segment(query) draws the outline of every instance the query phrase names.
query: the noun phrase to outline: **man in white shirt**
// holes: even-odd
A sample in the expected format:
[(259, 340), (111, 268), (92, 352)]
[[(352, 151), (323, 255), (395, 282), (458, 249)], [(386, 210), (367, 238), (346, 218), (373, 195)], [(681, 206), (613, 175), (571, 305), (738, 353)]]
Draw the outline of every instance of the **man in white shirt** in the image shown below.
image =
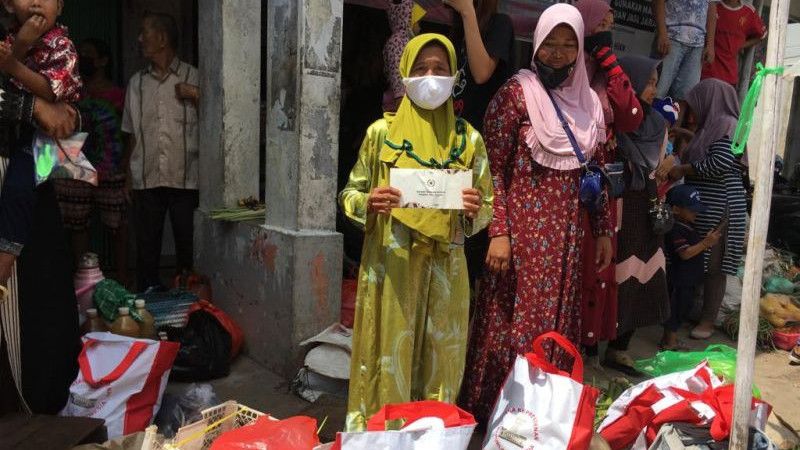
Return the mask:
[(165, 218), (169, 212), (176, 248), (176, 268), (179, 273), (192, 268), (193, 248), (193, 214), (198, 205), (198, 157), (197, 104), (199, 97), (197, 68), (177, 58), (178, 27), (175, 19), (165, 14), (146, 13), (143, 19), (139, 39), (144, 57), (149, 61), (148, 66), (132, 76), (128, 85), (121, 130), (129, 136), (122, 166), (129, 169), (128, 183), (134, 205), (133, 209), (136, 233), (138, 288), (142, 290), (161, 285), (159, 272), (162, 236)]

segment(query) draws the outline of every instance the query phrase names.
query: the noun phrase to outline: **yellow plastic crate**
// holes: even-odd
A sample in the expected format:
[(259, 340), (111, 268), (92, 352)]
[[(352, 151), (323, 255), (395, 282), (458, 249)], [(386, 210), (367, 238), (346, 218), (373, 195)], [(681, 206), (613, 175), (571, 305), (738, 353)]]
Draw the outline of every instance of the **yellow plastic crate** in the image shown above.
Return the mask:
[(162, 443), (156, 442), (153, 438), (143, 446), (143, 450), (208, 450), (216, 439), (225, 432), (251, 424), (266, 414), (233, 401), (228, 401), (222, 404), (202, 411), (203, 419), (180, 428), (174, 438)]

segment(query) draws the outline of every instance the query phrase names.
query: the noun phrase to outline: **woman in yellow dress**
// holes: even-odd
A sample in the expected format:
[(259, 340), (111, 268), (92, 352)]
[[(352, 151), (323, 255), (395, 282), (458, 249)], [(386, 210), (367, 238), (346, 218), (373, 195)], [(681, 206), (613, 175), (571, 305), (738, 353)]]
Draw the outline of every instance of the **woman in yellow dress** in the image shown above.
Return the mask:
[[(346, 216), (365, 231), (356, 307), (347, 422), (347, 431), (363, 431), (367, 419), (385, 404), (427, 399), (455, 402), (463, 377), (468, 332), (469, 290), (466, 262), (463, 249), (464, 238), (482, 230), (492, 218), (492, 183), (485, 146), (480, 134), (467, 123), (454, 115), (451, 95), (457, 68), (453, 45), (446, 37), (436, 34), (423, 34), (411, 40), (405, 47), (399, 67), (407, 91), (395, 114), (387, 114), (369, 127), (346, 186), (339, 196), (340, 204)], [(402, 193), (388, 185), (391, 168), (472, 170), (473, 187), (462, 191), (464, 210), (399, 209)]]

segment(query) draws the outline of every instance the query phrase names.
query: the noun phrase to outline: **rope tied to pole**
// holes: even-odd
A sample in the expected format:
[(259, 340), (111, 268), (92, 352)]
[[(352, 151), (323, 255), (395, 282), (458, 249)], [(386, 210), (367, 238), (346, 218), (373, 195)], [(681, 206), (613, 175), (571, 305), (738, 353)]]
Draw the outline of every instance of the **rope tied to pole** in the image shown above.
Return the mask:
[(752, 124), (752, 118), (755, 107), (761, 94), (763, 82), (764, 78), (768, 75), (783, 75), (784, 71), (784, 66), (772, 67), (765, 67), (760, 62), (756, 64), (756, 75), (748, 91), (743, 103), (739, 120), (734, 134), (733, 141), (732, 150), (735, 155), (740, 155), (743, 153), (748, 141)]

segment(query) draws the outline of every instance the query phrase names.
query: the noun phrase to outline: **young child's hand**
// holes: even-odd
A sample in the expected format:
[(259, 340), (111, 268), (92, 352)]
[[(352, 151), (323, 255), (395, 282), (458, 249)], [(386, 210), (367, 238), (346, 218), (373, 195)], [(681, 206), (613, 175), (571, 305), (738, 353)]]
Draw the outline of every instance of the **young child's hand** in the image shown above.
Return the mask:
[(7, 71), (10, 65), (14, 59), (13, 51), (11, 45), (5, 42), (0, 42), (0, 70)]
[(669, 174), (671, 170), (675, 165), (675, 157), (672, 155), (667, 155), (661, 162), (657, 168), (655, 176), (656, 180), (660, 183), (667, 180), (669, 178)]
[(34, 14), (24, 23), (17, 34), (16, 38), (19, 42), (20, 45), (24, 45), (26, 49), (30, 48), (33, 44), (37, 42), (42, 35), (46, 32), (47, 22), (43, 16)]
[(710, 248), (714, 246), (719, 242), (721, 235), (720, 231), (716, 229), (712, 229), (714, 230), (709, 231), (703, 241), (705, 242), (706, 248)]

